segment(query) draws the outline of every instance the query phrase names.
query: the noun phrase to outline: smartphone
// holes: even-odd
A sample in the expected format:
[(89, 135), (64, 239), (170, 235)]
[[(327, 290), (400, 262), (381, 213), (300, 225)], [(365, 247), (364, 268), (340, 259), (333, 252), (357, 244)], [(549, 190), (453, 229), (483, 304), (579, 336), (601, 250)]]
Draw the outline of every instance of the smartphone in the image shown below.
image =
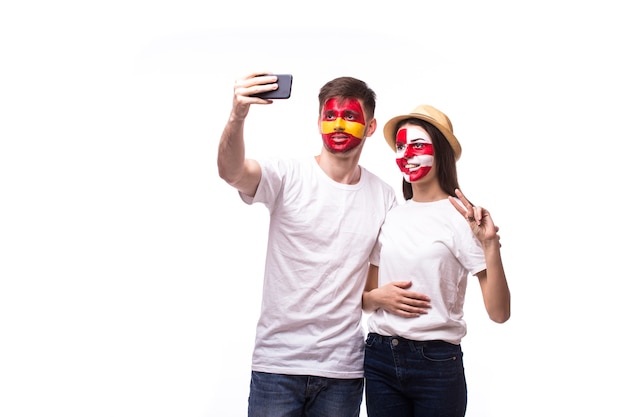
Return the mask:
[(287, 99), (290, 97), (292, 85), (292, 74), (272, 74), (277, 76), (278, 89), (272, 91), (255, 94), (250, 96), (266, 99)]

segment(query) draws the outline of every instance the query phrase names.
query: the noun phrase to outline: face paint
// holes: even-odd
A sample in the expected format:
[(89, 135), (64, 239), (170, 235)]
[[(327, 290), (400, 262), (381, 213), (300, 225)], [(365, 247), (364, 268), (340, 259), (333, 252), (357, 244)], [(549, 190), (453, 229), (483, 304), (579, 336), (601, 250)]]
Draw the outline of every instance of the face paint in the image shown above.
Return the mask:
[(426, 131), (420, 127), (410, 125), (397, 131), (396, 138), (396, 161), (404, 177), (407, 182), (415, 182), (427, 175), (431, 169), (434, 159), (434, 152), (432, 142)]
[(354, 148), (360, 144), (366, 133), (365, 116), (360, 104), (358, 100), (351, 98), (340, 100), (331, 97), (324, 105), (320, 120), (320, 127), (323, 140), (326, 146), (330, 151), (339, 153), (346, 152)]

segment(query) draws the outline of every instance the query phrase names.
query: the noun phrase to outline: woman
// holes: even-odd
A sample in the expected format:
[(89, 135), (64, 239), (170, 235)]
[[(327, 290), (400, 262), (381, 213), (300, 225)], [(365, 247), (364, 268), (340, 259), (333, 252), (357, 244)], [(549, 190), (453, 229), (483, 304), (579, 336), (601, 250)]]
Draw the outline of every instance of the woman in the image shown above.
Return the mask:
[(369, 314), (365, 355), (366, 401), (368, 417), (465, 416), (467, 393), (460, 341), (466, 332), (463, 309), (468, 274), (477, 277), (489, 317), (498, 324), (507, 321), (510, 315), (510, 294), (501, 258), (498, 230), (486, 209), (473, 206), (458, 188), (456, 162), (461, 154), (461, 146), (453, 133), (452, 124), (446, 115), (430, 105), (419, 105), (411, 113), (391, 118), (384, 127), (385, 138), (396, 154), (396, 161), (403, 175), (403, 191), (406, 202), (389, 211), (372, 257), (363, 299), (363, 310)]

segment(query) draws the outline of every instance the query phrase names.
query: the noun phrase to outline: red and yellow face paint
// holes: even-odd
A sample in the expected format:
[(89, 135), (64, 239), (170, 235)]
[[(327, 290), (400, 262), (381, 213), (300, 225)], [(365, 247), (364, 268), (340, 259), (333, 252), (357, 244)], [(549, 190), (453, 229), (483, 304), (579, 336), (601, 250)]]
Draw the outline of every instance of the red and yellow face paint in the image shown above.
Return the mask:
[(331, 151), (340, 153), (348, 151), (358, 146), (366, 135), (365, 116), (361, 106), (357, 99), (351, 98), (344, 99), (330, 98), (324, 105), (320, 119), (320, 129), (325, 146)]
[(415, 182), (427, 175), (431, 169), (434, 161), (434, 151), (432, 141), (427, 132), (421, 127), (412, 125), (408, 125), (399, 129), (396, 135), (396, 161), (404, 177), (407, 182)]

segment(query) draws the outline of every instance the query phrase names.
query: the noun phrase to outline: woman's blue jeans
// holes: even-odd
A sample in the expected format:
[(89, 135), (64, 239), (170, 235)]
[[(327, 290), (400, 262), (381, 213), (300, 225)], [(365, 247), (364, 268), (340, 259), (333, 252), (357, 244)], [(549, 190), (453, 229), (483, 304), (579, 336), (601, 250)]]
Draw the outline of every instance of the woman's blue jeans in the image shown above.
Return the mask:
[(250, 394), (248, 402), (248, 417), (358, 417), (362, 403), (364, 382), (363, 378), (351, 379), (340, 379), (311, 376), (274, 374), (253, 371), (250, 384)]
[(441, 341), (414, 341), (398, 337), (392, 337), (369, 333), (366, 340), (364, 369), (365, 373), (365, 396), (368, 417), (461, 417), (465, 415), (467, 400), (467, 392), (463, 361), (463, 354), (460, 346)]

